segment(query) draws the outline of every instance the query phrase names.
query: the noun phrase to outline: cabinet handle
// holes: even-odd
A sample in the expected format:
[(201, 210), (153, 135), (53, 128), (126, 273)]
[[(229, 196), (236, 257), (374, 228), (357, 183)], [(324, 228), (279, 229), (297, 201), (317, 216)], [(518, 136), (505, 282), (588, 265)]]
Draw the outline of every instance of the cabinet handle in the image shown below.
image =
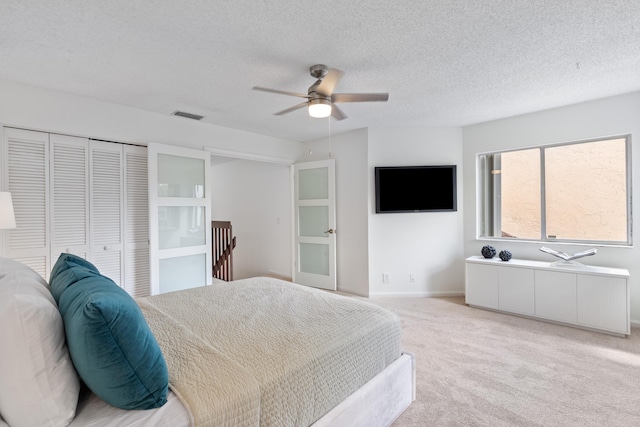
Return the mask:
[(110, 246), (106, 245), (106, 247), (105, 245), (103, 249), (106, 251), (109, 251), (111, 249)]

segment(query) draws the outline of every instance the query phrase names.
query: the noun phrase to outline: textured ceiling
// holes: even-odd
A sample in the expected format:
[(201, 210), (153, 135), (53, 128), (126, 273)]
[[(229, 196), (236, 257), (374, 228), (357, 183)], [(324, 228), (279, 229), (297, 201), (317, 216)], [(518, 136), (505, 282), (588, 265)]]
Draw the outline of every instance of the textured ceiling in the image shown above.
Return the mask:
[[(447, 0), (365, 1), (251, 0), (219, 1), (197, 0), (172, 1), (166, 0), (1, 0), (0, 5), (0, 78), (141, 108), (167, 115), (178, 109), (206, 116), (203, 122), (283, 138), (302, 141), (359, 128), (377, 126), (461, 126), (640, 90), (640, 0)], [(272, 114), (301, 102), (300, 98), (250, 90), (254, 85), (305, 93), (314, 80), (307, 69), (318, 62), (345, 72), (335, 92), (389, 92), (389, 102), (339, 104), (349, 118), (342, 121), (309, 118), (304, 109), (279, 117)]]

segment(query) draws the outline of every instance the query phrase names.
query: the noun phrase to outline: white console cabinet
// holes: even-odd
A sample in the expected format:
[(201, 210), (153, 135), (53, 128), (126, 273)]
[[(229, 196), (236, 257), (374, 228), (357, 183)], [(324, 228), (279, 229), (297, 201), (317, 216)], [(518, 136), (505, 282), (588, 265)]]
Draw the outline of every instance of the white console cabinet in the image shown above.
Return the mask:
[(617, 335), (630, 335), (630, 292), (628, 282), (629, 272), (625, 269), (619, 269), (589, 266), (573, 263), (555, 263), (512, 259), (506, 263), (498, 258), (487, 259), (479, 255), (466, 258), (465, 297), (468, 305), (591, 329)]

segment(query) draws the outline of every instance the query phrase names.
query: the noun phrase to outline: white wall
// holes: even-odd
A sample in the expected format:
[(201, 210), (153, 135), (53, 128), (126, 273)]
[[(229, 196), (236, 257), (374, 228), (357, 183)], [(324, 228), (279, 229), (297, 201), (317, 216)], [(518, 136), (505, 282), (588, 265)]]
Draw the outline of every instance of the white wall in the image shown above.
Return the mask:
[(0, 125), (9, 126), (120, 142), (135, 143), (145, 145), (149, 142), (156, 142), (200, 149), (211, 148), (236, 152), (257, 154), (291, 161), (299, 155), (302, 147), (300, 143), (217, 126), (179, 117), (161, 114), (78, 96), (0, 80)]
[[(476, 153), (513, 148), (517, 148), (587, 139), (632, 133), (632, 140), (640, 137), (640, 92), (638, 92), (531, 114), (465, 127), (463, 131), (464, 145), (464, 256), (478, 255), (482, 246), (489, 242), (477, 239), (476, 215), (475, 208), (477, 202), (476, 191)], [(640, 323), (640, 247), (615, 247), (599, 246), (597, 255), (579, 260), (585, 264), (622, 268), (626, 268), (630, 271), (631, 295), (631, 318), (634, 323)], [(499, 250), (504, 249), (510, 250), (515, 258), (521, 258), (548, 261), (553, 261), (550, 256), (539, 251), (542, 244), (511, 241), (507, 242), (496, 241), (491, 244)], [(640, 200), (640, 148), (636, 142), (632, 142), (633, 200)], [(555, 243), (547, 246), (570, 253), (586, 249), (582, 246)], [(640, 224), (640, 215), (636, 208), (632, 217), (635, 224)]]
[(332, 137), (305, 143), (304, 155), (299, 158), (299, 162), (325, 159), (329, 158), (329, 151), (335, 160), (336, 168), (336, 244), (337, 284), (338, 290), (364, 296), (369, 296), (368, 255), (368, 172), (367, 156), (368, 134), (366, 128)]
[(290, 166), (280, 164), (242, 160), (235, 160), (227, 162), (214, 164), (212, 168), (212, 216), (213, 220), (231, 221), (237, 244), (233, 257), (235, 280), (255, 276), (274, 275), (290, 279), (292, 275), (291, 268), (292, 251), (291, 185), (291, 177)]
[[(438, 296), (461, 295), (464, 290), (463, 237), (463, 215), (462, 178), (464, 169), (462, 163), (462, 132), (460, 128), (387, 128), (383, 129), (369, 129), (369, 186), (369, 261), (370, 295)], [(425, 165), (442, 165), (457, 164), (458, 182), (458, 212), (375, 214), (374, 166)], [(390, 273), (390, 283), (382, 283), (383, 272)], [(409, 281), (410, 274), (415, 274), (415, 283)]]
[[(329, 151), (336, 160), (338, 289), (344, 291), (366, 296), (432, 296), (461, 295), (464, 290), (462, 199), (462, 133), (460, 128), (369, 128), (307, 143), (302, 161), (327, 158)], [(393, 214), (375, 214), (374, 181), (374, 167), (385, 165), (428, 165), (458, 164), (458, 212), (446, 212)], [(382, 272), (388, 272), (391, 277), (390, 283), (382, 284)], [(415, 273), (416, 282), (411, 283), (408, 276)]]

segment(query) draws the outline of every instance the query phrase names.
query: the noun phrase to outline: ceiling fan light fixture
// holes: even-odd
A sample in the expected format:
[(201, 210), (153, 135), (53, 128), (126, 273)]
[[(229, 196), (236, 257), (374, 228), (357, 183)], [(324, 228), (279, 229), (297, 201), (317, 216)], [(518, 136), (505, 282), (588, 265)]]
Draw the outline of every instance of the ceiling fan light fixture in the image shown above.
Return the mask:
[(331, 116), (332, 109), (330, 100), (318, 98), (319, 99), (312, 99), (309, 101), (308, 110), (309, 115), (314, 118), (325, 118)]
[(321, 64), (317, 64), (310, 67), (310, 72), (311, 76), (317, 79), (308, 89), (306, 94), (279, 90), (256, 86), (252, 89), (267, 92), (297, 97), (306, 99), (305, 101), (273, 114), (279, 116), (307, 107), (309, 116), (313, 118), (325, 118), (330, 117), (338, 121), (346, 119), (347, 117), (338, 106), (337, 103), (342, 103), (384, 101), (388, 101), (388, 93), (334, 93), (335, 87), (343, 75), (342, 71), (335, 69), (330, 69), (325, 65)]

